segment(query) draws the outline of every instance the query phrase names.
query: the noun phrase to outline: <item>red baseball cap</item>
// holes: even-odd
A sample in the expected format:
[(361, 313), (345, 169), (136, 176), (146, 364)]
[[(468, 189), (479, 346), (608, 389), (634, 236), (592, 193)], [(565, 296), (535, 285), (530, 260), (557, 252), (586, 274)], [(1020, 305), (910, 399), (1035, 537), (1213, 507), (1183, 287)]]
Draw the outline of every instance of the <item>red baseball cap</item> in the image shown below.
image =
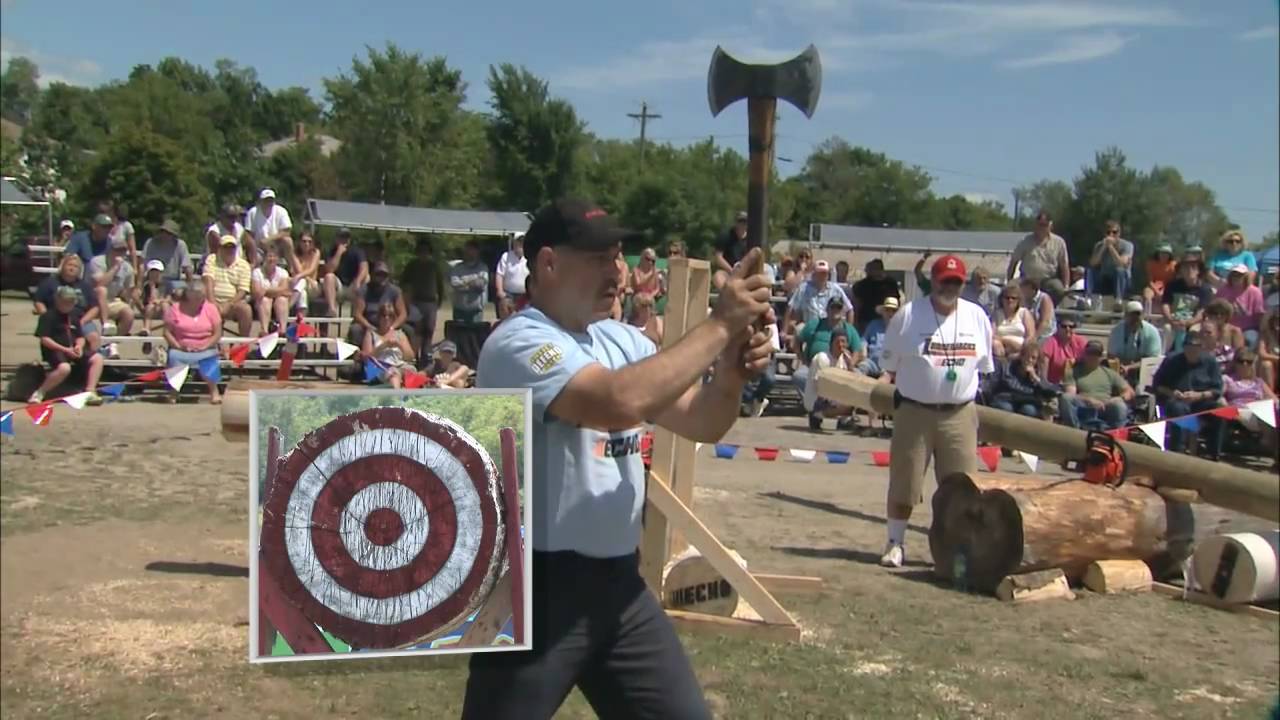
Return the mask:
[(936, 281), (944, 281), (950, 279), (957, 279), (964, 281), (967, 277), (966, 267), (961, 259), (954, 255), (946, 255), (941, 257), (933, 264), (931, 272), (932, 279)]

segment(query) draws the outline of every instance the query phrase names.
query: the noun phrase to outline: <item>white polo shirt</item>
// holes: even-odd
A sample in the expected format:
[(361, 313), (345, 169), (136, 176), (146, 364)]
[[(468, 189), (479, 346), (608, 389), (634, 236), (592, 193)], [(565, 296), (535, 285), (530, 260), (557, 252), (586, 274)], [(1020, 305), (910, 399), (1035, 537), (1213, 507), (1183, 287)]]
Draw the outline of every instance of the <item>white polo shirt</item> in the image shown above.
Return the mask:
[[(906, 304), (895, 314), (886, 331), (881, 366), (886, 371), (895, 373), (895, 387), (905, 397), (922, 403), (939, 404), (956, 404), (973, 401), (979, 389), (979, 372), (993, 372), (994, 366), (991, 354), (992, 326), (984, 310), (975, 303), (960, 298), (955, 311), (945, 317), (936, 312), (929, 297), (925, 296)], [(947, 372), (954, 369), (954, 379), (948, 381)]]
[(262, 215), (257, 204), (248, 210), (244, 224), (257, 242), (261, 242), (265, 238), (292, 228), (291, 218), (287, 210), (281, 204), (275, 203), (269, 215)]
[(497, 273), (503, 280), (503, 288), (505, 293), (509, 295), (523, 295), (526, 291), (526, 283), (529, 272), (526, 256), (522, 255), (517, 258), (514, 252), (509, 250), (502, 255), (496, 269)]

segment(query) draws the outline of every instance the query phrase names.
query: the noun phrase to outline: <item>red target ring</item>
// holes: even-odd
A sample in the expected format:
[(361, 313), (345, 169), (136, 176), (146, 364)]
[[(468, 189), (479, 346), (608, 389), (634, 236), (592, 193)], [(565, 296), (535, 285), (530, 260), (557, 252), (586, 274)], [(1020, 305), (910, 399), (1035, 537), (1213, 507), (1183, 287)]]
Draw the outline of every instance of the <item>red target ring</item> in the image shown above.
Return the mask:
[(421, 643), (449, 631), (482, 605), (502, 569), (504, 558), (505, 516), (495, 464), (475, 439), (449, 420), (406, 408), (384, 406), (342, 416), (309, 434), (281, 462), (272, 493), (265, 504), (262, 534), (263, 571), (272, 573), (288, 598), (308, 619), (358, 649), (386, 649)]

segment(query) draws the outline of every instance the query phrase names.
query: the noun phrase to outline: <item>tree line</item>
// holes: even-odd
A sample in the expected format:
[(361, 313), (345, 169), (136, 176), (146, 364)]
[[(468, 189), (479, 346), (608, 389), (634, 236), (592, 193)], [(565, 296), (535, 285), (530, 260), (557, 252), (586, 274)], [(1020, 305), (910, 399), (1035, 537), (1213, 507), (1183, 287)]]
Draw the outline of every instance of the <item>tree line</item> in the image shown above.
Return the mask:
[[(20, 141), (4, 137), (0, 169), (39, 191), (61, 188), (68, 194), (54, 213), (82, 222), (100, 199), (113, 199), (145, 239), (166, 217), (180, 223), (188, 239), (199, 236), (221, 203), (248, 205), (258, 187), (270, 186), (299, 223), (308, 197), (427, 207), (531, 211), (552, 198), (571, 193), (591, 198), (629, 225), (646, 230), (653, 245), (682, 239), (694, 255), (706, 257), (717, 236), (745, 204), (747, 159), (708, 140), (682, 146), (648, 142), (641, 171), (639, 141), (602, 138), (592, 133), (570, 103), (553, 95), (547, 83), (521, 66), (505, 63), (488, 68), (486, 111), (464, 108), (472, 88), (444, 57), (430, 57), (389, 44), (352, 59), (349, 69), (323, 81), (323, 98), (313, 98), (306, 87), (267, 88), (252, 68), (219, 59), (210, 70), (173, 56), (133, 68), (128, 77), (90, 89), (56, 82), (40, 87), (38, 67), (27, 58), (13, 57), (0, 77), (0, 116), (22, 128)], [(835, 137), (815, 146), (796, 176), (772, 179), (770, 238), (806, 238), (810, 222), (955, 230), (1028, 230), (1036, 210), (1049, 209), (1076, 258), (1086, 257), (1107, 219), (1117, 219), (1144, 255), (1161, 242), (1210, 245), (1232, 224), (1206, 185), (1184, 179), (1174, 167), (1132, 168), (1119, 148), (1104, 149), (1070, 183), (1050, 178), (1020, 189), (1017, 219), (1002, 203), (939, 195), (927, 171)], [(301, 124), (306, 138), (268, 156), (258, 150), (266, 143), (291, 137)], [(5, 230), (39, 234), (44, 220), (9, 218)], [(342, 145), (329, 153), (320, 136), (335, 137)]]

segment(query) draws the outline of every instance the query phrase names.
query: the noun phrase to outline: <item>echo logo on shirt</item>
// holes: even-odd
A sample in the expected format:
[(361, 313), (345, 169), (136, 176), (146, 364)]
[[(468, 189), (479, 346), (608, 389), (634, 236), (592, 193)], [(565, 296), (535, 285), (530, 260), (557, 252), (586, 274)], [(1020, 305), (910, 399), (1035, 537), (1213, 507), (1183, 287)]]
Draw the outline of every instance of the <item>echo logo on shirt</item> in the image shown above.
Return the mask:
[(546, 343), (534, 351), (531, 356), (529, 361), (529, 365), (532, 370), (539, 375), (544, 374), (560, 363), (563, 358), (563, 351), (553, 343)]
[(977, 357), (976, 343), (968, 342), (945, 343), (935, 341), (932, 337), (926, 340), (922, 349), (922, 354), (928, 356), (935, 356), (948, 358)]
[(639, 454), (642, 450), (642, 439), (639, 433), (618, 437), (597, 439), (595, 444), (594, 453), (598, 458), (613, 458)]

